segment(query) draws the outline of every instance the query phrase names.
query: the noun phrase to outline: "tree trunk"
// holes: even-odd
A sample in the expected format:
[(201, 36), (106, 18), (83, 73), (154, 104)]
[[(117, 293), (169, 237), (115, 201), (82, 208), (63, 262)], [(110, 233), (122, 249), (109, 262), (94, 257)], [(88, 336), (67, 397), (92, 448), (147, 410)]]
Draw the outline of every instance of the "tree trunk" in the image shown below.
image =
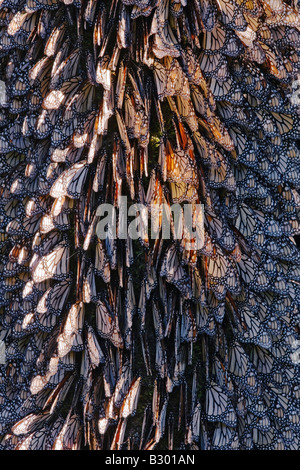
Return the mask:
[(299, 232), (299, 79), (299, 15), (297, 2), (273, 0), (0, 0), (0, 257), (0, 417), (1, 449), (140, 449), (223, 449), (299, 449), (299, 312), (300, 255), (294, 238)]

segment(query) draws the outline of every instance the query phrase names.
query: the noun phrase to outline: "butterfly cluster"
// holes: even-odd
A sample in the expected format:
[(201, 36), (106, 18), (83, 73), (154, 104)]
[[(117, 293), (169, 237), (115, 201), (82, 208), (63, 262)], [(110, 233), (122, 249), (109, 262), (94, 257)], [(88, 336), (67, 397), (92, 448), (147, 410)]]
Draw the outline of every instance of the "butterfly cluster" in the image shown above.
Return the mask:
[[(0, 448), (6, 450), (135, 449), (268, 450), (299, 449), (300, 427), (299, 315), (300, 285), (300, 255), (294, 237), (300, 233), (299, 109), (291, 98), (293, 81), (299, 76), (300, 24), (299, 3), (289, 0), (0, 0), (0, 81), (5, 83), (5, 96), (0, 101), (0, 339), (5, 346), (5, 363), (0, 364)], [(176, 238), (172, 224), (169, 239), (162, 238), (163, 220), (157, 217), (156, 237), (98, 238), (99, 206), (105, 203), (114, 205), (119, 220), (121, 195), (148, 207), (164, 204), (171, 211), (172, 204), (204, 205), (203, 248), (190, 250), (185, 237)]]

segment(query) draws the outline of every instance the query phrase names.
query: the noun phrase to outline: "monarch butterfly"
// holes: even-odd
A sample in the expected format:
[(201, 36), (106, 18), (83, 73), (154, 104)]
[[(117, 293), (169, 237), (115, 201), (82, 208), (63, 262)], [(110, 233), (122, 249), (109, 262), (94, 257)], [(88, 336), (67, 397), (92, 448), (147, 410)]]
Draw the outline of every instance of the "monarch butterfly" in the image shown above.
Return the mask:
[(244, 203), (242, 203), (237, 217), (235, 221), (235, 226), (244, 236), (248, 238), (258, 230), (262, 230), (262, 228), (265, 223), (265, 218), (262, 212), (255, 210), (248, 206)]
[(110, 266), (108, 261), (107, 256), (103, 247), (101, 240), (98, 239), (96, 244), (95, 265), (95, 272), (103, 278), (104, 282), (108, 283), (110, 280)]
[(238, 446), (238, 438), (235, 430), (229, 427), (222, 423), (219, 423), (215, 429), (212, 439), (212, 449), (217, 450), (235, 450)]
[(156, 423), (155, 434), (154, 439), (156, 443), (159, 442), (159, 441), (164, 434), (165, 430), (166, 416), (167, 410), (168, 400), (166, 397), (163, 404)]
[(35, 253), (40, 254), (38, 255), (43, 256), (49, 253), (57, 244), (63, 240), (63, 238), (59, 231), (52, 231), (51, 233), (46, 236), (41, 234), (40, 232), (35, 233), (34, 239), (32, 243), (32, 249), (33, 249)]
[(154, 38), (153, 51), (157, 58), (162, 58), (166, 56), (176, 57), (180, 56), (179, 46), (177, 42), (176, 38), (168, 22), (163, 20), (162, 17), (163, 15), (161, 11), (162, 7), (157, 11), (157, 15), (154, 15), (153, 20), (151, 27), (150, 36), (154, 33)]
[(57, 26), (54, 27), (46, 43), (44, 50), (44, 54), (48, 57), (54, 56), (58, 51), (60, 47), (66, 33), (66, 23), (63, 22), (61, 25)]
[(82, 437), (82, 426), (81, 421), (77, 413), (72, 413), (72, 408), (68, 414), (66, 421), (62, 428), (56, 437), (52, 449), (55, 450), (76, 450), (80, 448), (80, 444)]
[(242, 260), (238, 263), (237, 267), (240, 273), (242, 279), (245, 283), (253, 285), (255, 290), (267, 289), (268, 285), (268, 280), (265, 274), (257, 269), (252, 261), (247, 257), (242, 255)]
[(255, 389), (257, 386), (256, 378), (252, 374), (253, 368), (252, 364), (251, 364), (247, 355), (242, 348), (239, 343), (238, 344), (236, 340), (232, 345), (229, 351), (229, 359), (228, 368), (231, 373), (234, 374), (235, 378), (244, 381), (251, 390), (251, 388)]
[(36, 260), (36, 261), (32, 266), (32, 277), (33, 281), (38, 283), (50, 278), (54, 278), (59, 279), (66, 276), (69, 271), (68, 246), (64, 243), (60, 243), (52, 252)]
[(92, 265), (90, 265), (86, 275), (83, 280), (83, 290), (82, 295), (84, 303), (89, 303), (96, 298), (96, 292), (95, 277), (94, 270)]
[(191, 295), (191, 288), (188, 279), (187, 275), (183, 267), (180, 263), (177, 252), (176, 251), (174, 243), (168, 250), (163, 261), (160, 273), (161, 276), (165, 276), (167, 281), (173, 284), (183, 293), (185, 297), (189, 298)]
[(19, 450), (38, 450), (36, 449), (46, 450), (47, 446), (47, 433), (46, 429), (41, 429), (41, 430), (31, 434), (26, 438), (20, 441), (17, 446), (16, 448)]
[(113, 440), (111, 445), (110, 450), (120, 450), (124, 441), (124, 437), (127, 424), (127, 419), (120, 419), (115, 432)]
[(36, 13), (26, 13), (17, 12), (14, 16), (12, 20), (9, 24), (7, 30), (8, 34), (13, 36), (14, 35), (19, 31), (25, 34), (27, 33), (27, 34), (31, 32), (35, 27), (36, 26), (39, 15)]
[(53, 130), (53, 126), (51, 122), (50, 115), (51, 114), (46, 111), (48, 110), (42, 110), (39, 115), (35, 118), (33, 126), (33, 133), (36, 138), (40, 139), (44, 139), (48, 137)]
[(154, 77), (158, 94), (158, 98), (161, 100), (166, 96), (179, 95), (188, 100), (190, 96), (190, 92), (188, 83), (188, 79), (182, 71), (177, 60), (167, 57), (162, 61), (155, 61), (153, 65), (154, 71)]
[(39, 10), (41, 7), (42, 4), (46, 9), (56, 9), (57, 7), (57, 0), (40, 0), (42, 1), (34, 0), (27, 0), (26, 7), (29, 10), (33, 10), (34, 12), (37, 8)]
[(61, 197), (67, 195), (73, 199), (77, 199), (81, 192), (87, 176), (88, 170), (88, 166), (85, 160), (76, 163), (69, 169), (65, 170), (52, 186), (50, 191), (50, 195), (55, 198)]
[(117, 43), (120, 49), (130, 47), (130, 32), (129, 34), (130, 26), (130, 19), (129, 10), (123, 5), (120, 12), (119, 19), (117, 34)]
[(233, 251), (235, 245), (235, 241), (233, 233), (229, 228), (223, 225), (222, 217), (218, 216), (208, 209), (206, 213), (206, 218), (208, 222), (207, 227), (210, 232), (212, 236), (215, 236), (219, 244), (227, 250)]
[(122, 417), (125, 418), (135, 413), (137, 406), (140, 389), (141, 379), (141, 377), (137, 377), (139, 378), (134, 379), (126, 396), (122, 404), (120, 411)]
[(68, 296), (70, 289), (71, 281), (67, 279), (67, 280), (61, 282), (57, 284), (53, 287), (48, 289), (43, 295), (39, 301), (37, 308), (37, 313), (43, 313), (44, 311), (48, 311), (55, 315), (59, 315), (62, 310)]
[(266, 449), (271, 450), (275, 447), (275, 437), (276, 435), (273, 429), (268, 430), (267, 432), (263, 432), (258, 429), (259, 428), (254, 428), (253, 431), (253, 442), (258, 449), (262, 449), (262, 448)]
[[(71, 39), (67, 37), (63, 43), (55, 56), (51, 56), (49, 61), (51, 65), (51, 70), (47, 77), (47, 86), (43, 86), (41, 83), (41, 88), (44, 92), (43, 95), (44, 97), (47, 91), (48, 91), (50, 86), (52, 89), (52, 83), (54, 83), (57, 88), (62, 85), (63, 81), (59, 72), (63, 75), (64, 70), (61, 64), (66, 64), (66, 60), (69, 55), (72, 49), (72, 45), (70, 40)], [(67, 67), (66, 70), (67, 72)]]
[(29, 431), (30, 425), (35, 422), (37, 418), (35, 414), (32, 414), (28, 416), (20, 422), (15, 425), (13, 431), (16, 435), (25, 434)]
[(124, 363), (123, 367), (122, 368), (120, 376), (115, 386), (115, 390), (113, 396), (113, 402), (119, 409), (122, 404), (129, 390), (130, 386), (132, 382), (132, 371), (131, 367), (129, 363)]
[(211, 30), (205, 31), (204, 35), (203, 36), (203, 49), (206, 50), (210, 51), (210, 53), (213, 53), (223, 48), (225, 43), (226, 38), (226, 34), (222, 27), (220, 23), (216, 22), (213, 29)]
[(94, 332), (91, 326), (88, 326), (87, 333), (87, 340), (88, 350), (92, 368), (96, 367), (101, 363), (105, 362), (105, 357), (103, 352), (97, 340)]
[[(38, 61), (30, 70), (29, 73), (29, 77), (32, 82), (41, 83), (44, 79), (48, 85), (49, 79), (49, 78), (52, 65), (52, 60), (48, 57), (44, 57)], [(43, 97), (44, 95), (41, 89), (41, 96)]]
[(258, 345), (266, 349), (270, 349), (272, 341), (270, 337), (266, 331), (260, 325), (255, 316), (250, 309), (246, 308), (241, 309), (241, 320), (244, 330), (245, 330), (242, 335), (244, 341), (248, 341), (253, 342)]
[(12, 140), (13, 144), (12, 149), (18, 152), (22, 153), (22, 150), (24, 150), (28, 148), (28, 139), (23, 137), (22, 132), (21, 120), (17, 118), (12, 126), (9, 127), (9, 134), (11, 138), (13, 137), (13, 140)]
[(170, 181), (175, 183), (179, 183), (183, 181), (188, 184), (198, 187), (198, 177), (195, 165), (195, 160), (192, 148), (185, 152), (181, 149), (173, 150), (173, 149), (168, 139), (165, 144), (161, 142), (161, 164), (165, 173), (166, 179)]
[(92, 83), (86, 82), (81, 85), (79, 93), (72, 98), (67, 106), (67, 110), (73, 106), (75, 112), (80, 113), (86, 113), (87, 111), (91, 111), (93, 107), (93, 103), (95, 99), (95, 87)]

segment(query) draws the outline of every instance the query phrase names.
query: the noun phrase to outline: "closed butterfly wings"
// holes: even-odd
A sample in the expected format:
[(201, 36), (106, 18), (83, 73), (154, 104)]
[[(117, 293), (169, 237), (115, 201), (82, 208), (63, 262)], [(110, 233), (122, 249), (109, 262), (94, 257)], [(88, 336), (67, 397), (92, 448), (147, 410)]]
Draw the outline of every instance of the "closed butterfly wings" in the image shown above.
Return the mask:
[(61, 277), (65, 277), (68, 273), (68, 247), (66, 243), (61, 243), (50, 253), (40, 259), (37, 256), (32, 265), (32, 274), (34, 282), (41, 282), (47, 279), (52, 278), (60, 279)]
[(109, 309), (104, 301), (98, 300), (96, 308), (96, 313), (97, 329), (100, 335), (105, 338), (109, 339), (116, 347), (123, 347), (123, 341), (118, 325), (118, 320), (116, 316), (115, 319), (111, 313), (110, 313)]
[(58, 357), (64, 357), (72, 348), (80, 350), (82, 347), (82, 339), (81, 335), (83, 327), (84, 315), (84, 306), (82, 302), (76, 302), (70, 309), (62, 330), (62, 331), (58, 337)]

